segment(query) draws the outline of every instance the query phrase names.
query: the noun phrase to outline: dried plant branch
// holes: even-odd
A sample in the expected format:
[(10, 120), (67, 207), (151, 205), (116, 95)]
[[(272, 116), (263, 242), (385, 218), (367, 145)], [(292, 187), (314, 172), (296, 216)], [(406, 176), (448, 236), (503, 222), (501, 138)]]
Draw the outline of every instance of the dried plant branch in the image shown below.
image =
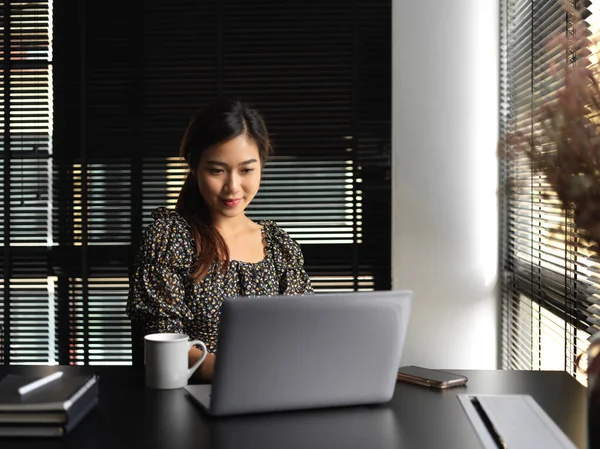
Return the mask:
[(594, 45), (580, 19), (579, 13), (568, 6), (568, 11), (573, 16), (574, 31), (571, 36), (565, 33), (551, 40), (548, 47), (556, 49), (559, 45), (569, 59), (560, 71), (554, 67), (550, 69), (551, 77), (548, 83), (562, 82), (562, 87), (554, 98), (543, 103), (532, 115), (533, 132), (516, 132), (508, 134), (501, 142), (501, 149), (508, 148), (511, 152), (502, 152), (503, 157), (509, 157), (512, 152), (527, 155), (534, 173), (543, 174), (551, 187), (556, 193), (564, 210), (572, 210), (575, 224), (581, 237), (590, 242), (593, 251), (600, 256), (600, 88), (590, 59)]

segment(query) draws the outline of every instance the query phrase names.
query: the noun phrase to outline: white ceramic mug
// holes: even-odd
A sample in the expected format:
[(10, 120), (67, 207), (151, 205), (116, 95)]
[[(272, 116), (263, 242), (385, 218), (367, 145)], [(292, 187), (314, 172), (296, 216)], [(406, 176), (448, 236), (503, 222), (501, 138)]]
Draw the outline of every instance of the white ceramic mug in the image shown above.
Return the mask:
[[(187, 385), (190, 377), (198, 368), (205, 359), (207, 354), (206, 346), (201, 340), (195, 340), (189, 341), (188, 336), (183, 334), (163, 333), (157, 333), (144, 336), (144, 348), (145, 380), (146, 386), (157, 389), (172, 389), (181, 388)], [(190, 348), (195, 345), (199, 345), (202, 349), (203, 355), (192, 367), (188, 369), (188, 355)]]

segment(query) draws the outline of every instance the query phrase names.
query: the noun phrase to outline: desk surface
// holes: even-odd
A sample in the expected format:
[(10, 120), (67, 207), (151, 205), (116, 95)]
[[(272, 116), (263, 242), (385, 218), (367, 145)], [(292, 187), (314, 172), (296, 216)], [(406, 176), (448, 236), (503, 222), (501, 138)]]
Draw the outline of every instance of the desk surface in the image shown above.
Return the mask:
[(469, 376), (468, 385), (443, 391), (399, 382), (392, 401), (386, 405), (213, 419), (208, 417), (188, 399), (184, 390), (156, 391), (144, 387), (142, 373), (129, 367), (11, 367), (0, 367), (0, 378), (7, 373), (47, 373), (57, 369), (86, 373), (93, 372), (100, 375), (100, 405), (70, 435), (61, 439), (0, 439), (1, 449), (58, 448), (90, 449), (95, 448), (211, 448), (225, 449), (248, 448), (315, 448), (359, 448), (386, 449), (390, 448), (459, 449), (482, 448), (456, 396), (465, 393), (494, 394), (530, 394), (575, 444), (580, 449), (585, 449), (586, 415), (586, 389), (565, 372), (491, 371), (452, 371)]

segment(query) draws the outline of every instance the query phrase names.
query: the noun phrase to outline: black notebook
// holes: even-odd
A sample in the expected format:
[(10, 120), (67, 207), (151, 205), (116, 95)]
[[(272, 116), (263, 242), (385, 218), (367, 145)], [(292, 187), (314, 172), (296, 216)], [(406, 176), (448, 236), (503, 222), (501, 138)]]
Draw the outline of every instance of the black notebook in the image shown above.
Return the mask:
[[(36, 423), (29, 421), (20, 423), (0, 424), (0, 437), (58, 437), (66, 435), (78, 425), (86, 416), (90, 412), (97, 406), (99, 397), (95, 396), (86, 402), (80, 401), (80, 407), (74, 406), (66, 413), (67, 419), (64, 423)], [(23, 412), (24, 415), (30, 412)]]
[(0, 415), (9, 412), (66, 412), (85, 395), (87, 391), (97, 386), (98, 377), (94, 375), (80, 376), (72, 376), (66, 375), (23, 396), (17, 392), (20, 387), (36, 380), (41, 377), (20, 376), (9, 374), (0, 381)]

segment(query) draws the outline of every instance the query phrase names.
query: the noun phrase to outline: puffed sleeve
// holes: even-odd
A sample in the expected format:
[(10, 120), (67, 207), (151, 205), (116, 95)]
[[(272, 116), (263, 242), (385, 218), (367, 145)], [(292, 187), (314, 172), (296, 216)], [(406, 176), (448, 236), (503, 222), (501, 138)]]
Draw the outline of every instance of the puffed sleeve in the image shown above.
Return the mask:
[(304, 257), (299, 244), (295, 241), (282, 229), (273, 223), (268, 223), (271, 243), (272, 247), (279, 278), (279, 293), (285, 295), (293, 295), (310, 294), (314, 293), (311, 281), (304, 268)]
[(160, 207), (153, 214), (155, 221), (146, 228), (142, 236), (140, 247), (136, 259), (134, 271), (131, 277), (127, 306), (127, 314), (133, 320), (140, 320), (143, 324), (146, 333), (184, 333), (185, 323), (193, 318), (185, 300), (187, 279), (191, 265), (195, 259), (195, 248), (190, 231), (184, 219), (173, 211)]

